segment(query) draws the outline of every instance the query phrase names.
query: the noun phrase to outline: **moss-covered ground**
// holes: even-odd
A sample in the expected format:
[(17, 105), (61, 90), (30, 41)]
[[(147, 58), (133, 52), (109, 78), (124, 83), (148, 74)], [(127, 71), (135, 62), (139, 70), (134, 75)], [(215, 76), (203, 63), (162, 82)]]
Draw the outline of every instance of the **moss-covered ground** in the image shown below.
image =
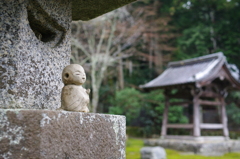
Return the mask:
[[(230, 153), (226, 154), (223, 156), (210, 157), (194, 155), (192, 154), (188, 154), (180, 152), (173, 150), (166, 149), (167, 157), (167, 159), (240, 159), (240, 153)], [(143, 140), (140, 139), (130, 138), (127, 140), (126, 149), (126, 159), (140, 159), (140, 150), (143, 146)]]

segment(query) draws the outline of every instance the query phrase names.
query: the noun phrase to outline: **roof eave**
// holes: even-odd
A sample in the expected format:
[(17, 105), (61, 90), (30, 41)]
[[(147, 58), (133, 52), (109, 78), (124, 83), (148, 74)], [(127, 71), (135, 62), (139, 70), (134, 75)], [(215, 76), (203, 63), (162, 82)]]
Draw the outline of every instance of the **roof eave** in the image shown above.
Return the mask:
[(228, 65), (224, 65), (223, 67), (225, 70), (229, 78), (228, 78), (233, 85), (232, 86), (233, 89), (237, 88), (236, 89), (236, 90), (240, 90), (240, 81), (236, 80), (232, 75), (230, 71), (227, 66)]
[(157, 86), (147, 87), (143, 85), (138, 86), (142, 89), (147, 90), (159, 89), (163, 89), (173, 87), (178, 87), (190, 85), (195, 85), (195, 82), (189, 82), (185, 83), (178, 84), (166, 85), (161, 85)]

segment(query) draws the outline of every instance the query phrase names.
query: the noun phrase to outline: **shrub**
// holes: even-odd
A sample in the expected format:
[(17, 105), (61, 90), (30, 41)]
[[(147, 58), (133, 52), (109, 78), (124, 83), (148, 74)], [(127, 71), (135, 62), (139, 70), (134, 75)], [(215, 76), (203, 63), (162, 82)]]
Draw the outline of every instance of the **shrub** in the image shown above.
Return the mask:
[[(162, 119), (164, 109), (164, 105), (165, 101), (164, 96), (161, 90), (153, 91), (149, 93), (143, 93), (133, 88), (126, 88), (117, 92), (114, 99), (112, 101), (113, 106), (109, 108), (109, 113), (114, 114), (125, 115), (127, 119), (127, 126), (139, 127), (138, 134), (143, 134), (143, 136), (148, 137), (154, 134), (159, 134), (161, 129)], [(188, 122), (187, 118), (183, 114), (183, 108), (174, 106), (169, 108), (169, 117), (168, 121), (171, 123), (186, 123)]]

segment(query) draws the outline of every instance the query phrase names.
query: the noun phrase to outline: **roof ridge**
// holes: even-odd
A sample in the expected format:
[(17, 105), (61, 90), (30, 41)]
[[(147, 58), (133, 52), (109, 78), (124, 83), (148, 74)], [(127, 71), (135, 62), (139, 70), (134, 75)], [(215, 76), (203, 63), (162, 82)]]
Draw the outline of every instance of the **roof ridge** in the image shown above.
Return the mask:
[(222, 52), (218, 52), (216, 53), (210, 54), (198, 57), (193, 58), (191, 59), (183, 60), (179, 61), (171, 62), (168, 63), (168, 67), (174, 67), (186, 65), (197, 63), (211, 60), (212, 59), (223, 59), (223, 57), (226, 62), (226, 58)]

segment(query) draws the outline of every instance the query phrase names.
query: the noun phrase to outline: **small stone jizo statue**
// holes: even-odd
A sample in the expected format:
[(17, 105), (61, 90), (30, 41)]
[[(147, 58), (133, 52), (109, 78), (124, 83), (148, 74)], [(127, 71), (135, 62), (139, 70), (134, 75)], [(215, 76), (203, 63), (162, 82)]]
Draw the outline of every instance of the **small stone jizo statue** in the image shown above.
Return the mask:
[(64, 85), (61, 96), (61, 106), (60, 110), (72, 111), (81, 112), (89, 112), (88, 106), (89, 102), (89, 97), (90, 89), (86, 89), (82, 87), (82, 84), (84, 84), (86, 80), (86, 75), (84, 70), (82, 66), (77, 64), (73, 64), (66, 66), (63, 70), (62, 74), (62, 78)]

